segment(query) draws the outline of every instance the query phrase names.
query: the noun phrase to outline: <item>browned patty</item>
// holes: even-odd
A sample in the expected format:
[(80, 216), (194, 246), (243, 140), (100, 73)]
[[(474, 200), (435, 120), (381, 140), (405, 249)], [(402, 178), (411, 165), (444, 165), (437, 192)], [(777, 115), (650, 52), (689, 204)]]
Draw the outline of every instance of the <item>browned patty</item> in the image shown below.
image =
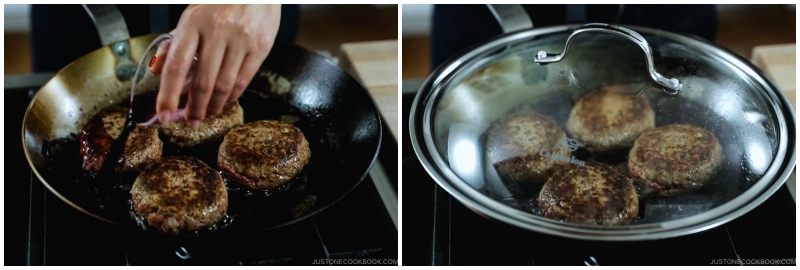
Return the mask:
[(206, 118), (202, 121), (197, 129), (191, 128), (186, 120), (182, 119), (171, 123), (162, 124), (161, 128), (170, 141), (181, 147), (185, 147), (198, 145), (213, 142), (219, 142), (234, 126), (242, 124), (244, 120), (243, 115), (243, 110), (238, 101), (226, 104), (223, 108), (222, 112), (216, 115)]
[(638, 198), (632, 181), (608, 165), (597, 163), (590, 166), (576, 166), (561, 170), (552, 175), (544, 185), (538, 197), (538, 201), (542, 216), (557, 220), (576, 223), (610, 225), (625, 224), (635, 220), (638, 215)]
[(145, 219), (149, 225), (167, 233), (175, 233), (196, 230), (215, 224), (226, 214), (228, 203), (228, 194), (221, 175), (203, 162), (193, 157), (168, 157), (154, 164), (141, 173), (134, 183), (131, 190), (133, 204), (135, 212)]
[(658, 194), (666, 195), (680, 193), (698, 188), (705, 184), (720, 167), (723, 157), (723, 150), (714, 134), (700, 127), (689, 125), (668, 125), (647, 131), (638, 138), (629, 154), (628, 169), (629, 174), (636, 182)]
[(230, 174), (239, 183), (253, 189), (273, 189), (289, 181), (302, 171), (303, 167), (308, 163), (311, 153), (309, 145), (300, 129), (292, 125), (278, 121), (270, 120), (260, 120), (235, 127), (225, 136), (218, 153), (218, 165), (220, 169)]
[[(115, 106), (100, 111), (85, 125), (81, 132), (81, 148), (80, 153), (84, 161), (83, 165), (86, 170), (99, 171), (110, 151), (113, 144), (123, 132), (129, 109), (119, 106)], [(149, 127), (136, 127), (130, 133), (124, 147), (121, 163), (114, 169), (119, 172), (138, 172), (155, 161), (161, 158), (164, 145), (158, 137), (158, 130), (154, 127)]]
[(492, 124), (488, 132), (486, 146), (489, 160), (494, 166), (500, 177), (507, 181), (513, 181), (525, 185), (545, 182), (552, 173), (570, 163), (560, 160), (543, 156), (552, 154), (570, 158), (571, 152), (558, 147), (559, 140), (566, 140), (566, 134), (552, 119), (535, 111), (527, 110), (506, 115)]
[(649, 101), (643, 95), (637, 96), (635, 85), (614, 85), (603, 87), (583, 97), (576, 103), (571, 112), (567, 124), (567, 130), (572, 137), (581, 142), (584, 148), (593, 153), (597, 153), (629, 148), (633, 146), (634, 142), (642, 132), (655, 127), (655, 115)]

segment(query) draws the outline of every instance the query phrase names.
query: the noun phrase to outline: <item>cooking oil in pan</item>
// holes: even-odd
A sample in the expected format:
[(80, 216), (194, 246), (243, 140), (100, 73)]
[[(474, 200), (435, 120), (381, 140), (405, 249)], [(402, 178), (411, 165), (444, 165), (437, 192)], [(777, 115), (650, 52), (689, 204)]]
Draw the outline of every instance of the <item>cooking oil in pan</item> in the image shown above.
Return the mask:
[[(240, 98), (240, 104), (244, 111), (244, 123), (260, 120), (277, 120), (290, 121), (304, 133), (312, 153), (309, 161), (300, 174), (285, 184), (273, 190), (265, 191), (248, 189), (237, 184), (228, 177), (224, 176), (229, 197), (228, 213), (217, 223), (201, 230), (182, 233), (188, 236), (201, 235), (224, 232), (246, 232), (278, 226), (293, 222), (315, 206), (317, 195), (307, 188), (310, 181), (309, 172), (315, 169), (315, 157), (328, 156), (328, 125), (319, 124), (312, 111), (310, 116), (299, 109), (277, 99), (269, 98), (252, 91), (246, 91)], [(89, 212), (126, 227), (139, 228), (149, 231), (156, 230), (145, 225), (145, 221), (132, 211), (130, 189), (137, 175), (115, 173), (112, 167), (116, 166), (113, 156), (121, 156), (121, 148), (115, 149), (109, 155), (103, 169), (100, 173), (82, 170), (82, 158), (79, 150), (80, 144), (78, 134), (69, 137), (43, 142), (42, 153), (46, 160), (46, 168), (43, 173), (43, 178), (48, 180), (48, 184), (69, 200)], [(221, 142), (181, 148), (170, 142), (160, 132), (159, 136), (164, 144), (162, 157), (175, 156), (194, 156), (219, 172), (217, 165), (217, 153)], [(142, 104), (154, 104), (155, 94), (151, 92), (136, 97), (137, 111), (133, 111), (129, 119), (147, 119), (154, 114), (153, 109)], [(134, 125), (130, 121), (126, 129), (132, 129)], [(124, 145), (119, 138), (117, 143)]]

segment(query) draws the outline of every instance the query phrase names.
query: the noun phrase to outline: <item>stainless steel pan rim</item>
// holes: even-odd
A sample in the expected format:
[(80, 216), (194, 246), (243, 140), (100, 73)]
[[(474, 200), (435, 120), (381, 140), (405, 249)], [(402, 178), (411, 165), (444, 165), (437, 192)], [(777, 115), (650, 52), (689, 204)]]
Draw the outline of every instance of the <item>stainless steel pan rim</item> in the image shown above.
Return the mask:
[[(26, 133), (26, 127), (24, 124), (21, 130), (23, 150), (31, 170), (43, 185), (59, 199), (75, 209), (90, 216), (110, 224), (119, 225), (119, 224), (86, 210), (68, 199), (60, 193), (47, 182), (37, 169), (35, 162), (32, 159), (32, 153), (29, 153), (29, 149), (28, 145), (36, 145), (29, 143), (38, 140), (42, 140), (42, 138), (35, 138)], [(61, 80), (63, 77), (62, 73), (66, 70), (70, 70), (70, 66), (74, 65), (79, 59), (60, 69), (52, 78), (41, 86), (51, 85), (56, 80)], [(22, 122), (27, 124), (33, 105), (37, 103), (37, 99), (41, 96), (41, 92), (39, 90), (31, 100), (27, 108), (24, 116)], [(159, 34), (149, 34), (131, 38), (125, 42), (136, 40), (148, 43), (155, 38)], [(110, 46), (104, 46), (96, 50), (86, 55), (86, 56), (96, 54), (108, 54), (108, 52), (112, 50)], [(34, 149), (40, 151), (42, 149)]]
[(771, 105), (774, 114), (785, 116), (777, 119), (780, 140), (775, 158), (763, 177), (744, 193), (732, 200), (704, 213), (680, 219), (660, 223), (617, 226), (577, 225), (559, 222), (514, 209), (487, 197), (467, 184), (456, 175), (436, 149), (432, 131), (432, 122), (436, 106), (454, 79), (456, 72), (474, 63), (477, 58), (519, 40), (534, 38), (539, 35), (573, 30), (581, 25), (567, 25), (525, 30), (501, 36), (470, 49), (461, 55), (452, 58), (433, 73), (423, 84), (411, 108), (409, 130), (413, 147), (424, 168), (440, 186), (462, 203), (494, 219), (519, 227), (539, 232), (577, 239), (615, 241), (650, 240), (682, 236), (707, 230), (719, 226), (743, 215), (764, 202), (781, 187), (789, 176), (795, 164), (795, 113), (788, 99), (770, 79), (748, 62), (728, 51), (707, 43), (676, 34), (647, 28), (626, 26), (639, 32), (655, 34), (672, 39), (699, 50), (709, 52), (742, 73), (743, 79), (748, 79), (766, 89), (765, 94)]

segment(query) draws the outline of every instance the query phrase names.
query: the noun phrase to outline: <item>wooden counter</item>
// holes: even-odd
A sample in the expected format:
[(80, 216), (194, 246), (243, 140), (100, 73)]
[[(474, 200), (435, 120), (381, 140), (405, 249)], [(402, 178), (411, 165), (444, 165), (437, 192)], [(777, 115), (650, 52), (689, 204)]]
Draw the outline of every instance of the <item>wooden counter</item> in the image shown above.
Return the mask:
[(753, 49), (752, 58), (752, 62), (766, 73), (781, 89), (785, 93), (792, 103), (796, 110), (796, 50), (796, 44), (781, 44), (779, 45), (772, 45), (758, 46)]
[(398, 44), (396, 40), (388, 40), (384, 41), (377, 41), (343, 44), (338, 55), (340, 66), (356, 78), (369, 92), (378, 108), (383, 120), (389, 128), (391, 133), (396, 141), (398, 138), (398, 95), (399, 91), (398, 84)]

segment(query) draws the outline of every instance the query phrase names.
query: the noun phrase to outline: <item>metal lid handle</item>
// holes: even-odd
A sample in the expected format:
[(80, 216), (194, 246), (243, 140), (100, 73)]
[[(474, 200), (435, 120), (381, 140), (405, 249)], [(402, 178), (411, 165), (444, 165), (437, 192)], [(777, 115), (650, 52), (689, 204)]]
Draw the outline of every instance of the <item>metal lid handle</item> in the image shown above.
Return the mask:
[(683, 86), (678, 79), (664, 76), (655, 71), (651, 48), (648, 43), (641, 35), (630, 29), (615, 25), (599, 23), (586, 24), (574, 30), (568, 38), (563, 52), (559, 54), (549, 54), (544, 51), (539, 51), (534, 59), (535, 63), (544, 64), (562, 61), (561, 60), (566, 56), (575, 37), (579, 34), (587, 32), (599, 32), (617, 35), (628, 39), (636, 43), (639, 47), (643, 49), (646, 56), (647, 68), (652, 79), (662, 86), (666, 87), (665, 91), (670, 94), (676, 94), (681, 90)]

